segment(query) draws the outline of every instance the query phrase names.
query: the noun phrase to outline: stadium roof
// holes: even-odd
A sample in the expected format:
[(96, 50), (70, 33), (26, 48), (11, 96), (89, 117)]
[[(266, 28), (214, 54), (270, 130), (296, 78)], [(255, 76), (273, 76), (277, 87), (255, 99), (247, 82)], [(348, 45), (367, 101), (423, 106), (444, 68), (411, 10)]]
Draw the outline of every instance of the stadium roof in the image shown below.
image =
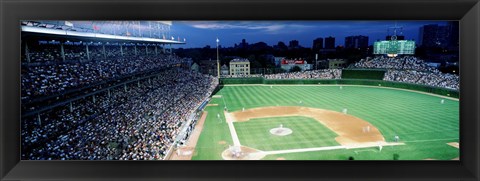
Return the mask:
[(172, 21), (156, 21), (163, 24), (170, 25), (171, 26), (172, 25)]
[(95, 38), (107, 39), (116, 40), (126, 40), (131, 41), (150, 42), (155, 43), (174, 44), (185, 44), (185, 42), (171, 40), (152, 38), (139, 37), (123, 36), (114, 35), (97, 33), (87, 32), (81, 32), (65, 30), (36, 27), (25, 26), (21, 26), (21, 28), (22, 32), (39, 33), (44, 34), (48, 34), (66, 36), (78, 37)]

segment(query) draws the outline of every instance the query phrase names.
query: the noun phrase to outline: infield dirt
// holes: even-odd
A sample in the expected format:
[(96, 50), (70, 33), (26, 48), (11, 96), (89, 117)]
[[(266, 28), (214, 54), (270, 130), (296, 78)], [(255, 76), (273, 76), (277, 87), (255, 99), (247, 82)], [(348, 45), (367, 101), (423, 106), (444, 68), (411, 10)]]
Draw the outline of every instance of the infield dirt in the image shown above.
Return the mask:
[[(385, 139), (378, 129), (373, 125), (366, 121), (351, 115), (345, 114), (338, 112), (328, 110), (304, 107), (292, 106), (275, 106), (273, 107), (265, 107), (249, 109), (244, 111), (238, 111), (230, 113), (233, 117), (234, 121), (238, 122), (247, 121), (254, 118), (280, 117), (291, 116), (300, 116), (311, 117), (333, 131), (339, 136), (334, 139), (344, 147), (351, 148), (369, 146), (386, 145)], [(365, 130), (368, 126), (368, 131)]]

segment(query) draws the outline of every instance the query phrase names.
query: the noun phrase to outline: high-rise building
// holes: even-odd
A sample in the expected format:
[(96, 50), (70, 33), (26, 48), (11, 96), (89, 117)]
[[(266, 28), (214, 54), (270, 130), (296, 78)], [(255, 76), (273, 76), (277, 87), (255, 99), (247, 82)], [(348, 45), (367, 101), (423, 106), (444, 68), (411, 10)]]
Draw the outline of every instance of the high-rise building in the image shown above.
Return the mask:
[(289, 43), (289, 48), (298, 48), (299, 47), (299, 43), (298, 40), (291, 40)]
[(454, 48), (458, 49), (459, 43), (459, 22), (457, 21), (453, 21), (448, 23), (449, 27), (450, 25), (451, 30), (449, 46)]
[(345, 47), (348, 48), (367, 48), (368, 46), (368, 36), (365, 36), (359, 35), (357, 36), (349, 36), (345, 37)]
[(326, 38), (325, 39), (325, 49), (334, 49), (335, 47), (335, 38), (330, 36)]
[(451, 46), (451, 44), (458, 40), (458, 26), (456, 27), (452, 24), (451, 24), (440, 26), (436, 24), (428, 24), (430, 25), (425, 25), (422, 27), (420, 27), (419, 38), (420, 43), (422, 47), (430, 48), (435, 47), (445, 48)]
[(241, 48), (247, 48), (248, 46), (248, 44), (245, 39), (242, 39), (242, 41), (239, 46)]
[(320, 49), (323, 49), (323, 38), (315, 38), (317, 39), (313, 40), (313, 43), (312, 48), (313, 52), (319, 52)]
[(436, 43), (435, 43), (436, 41), (438, 25), (436, 24), (428, 24), (430, 25), (425, 25), (421, 27), (420, 26), (419, 39), (420, 43), (419, 44), (424, 47), (434, 47)]
[(447, 48), (450, 42), (451, 30), (450, 26), (446, 25), (448, 26), (438, 26), (437, 35), (437, 39), (436, 44), (438, 47)]

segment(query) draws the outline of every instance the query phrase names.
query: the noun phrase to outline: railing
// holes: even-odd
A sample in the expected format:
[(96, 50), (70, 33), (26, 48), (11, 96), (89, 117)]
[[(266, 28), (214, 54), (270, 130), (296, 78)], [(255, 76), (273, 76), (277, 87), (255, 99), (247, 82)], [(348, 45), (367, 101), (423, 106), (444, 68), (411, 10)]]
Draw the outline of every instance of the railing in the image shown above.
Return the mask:
[(177, 144), (183, 140), (188, 139), (187, 135), (188, 127), (193, 123), (194, 124), (198, 123), (196, 121), (198, 120), (200, 116), (196, 113), (203, 111), (203, 110), (210, 100), (210, 98), (207, 98), (206, 100), (201, 103), (197, 105), (195, 109), (191, 111), (190, 115), (186, 121), (182, 125), (179, 132), (176, 136), (173, 143), (172, 144), (167, 151), (166, 156), (165, 154), (164, 160), (169, 160), (172, 155), (173, 151)]

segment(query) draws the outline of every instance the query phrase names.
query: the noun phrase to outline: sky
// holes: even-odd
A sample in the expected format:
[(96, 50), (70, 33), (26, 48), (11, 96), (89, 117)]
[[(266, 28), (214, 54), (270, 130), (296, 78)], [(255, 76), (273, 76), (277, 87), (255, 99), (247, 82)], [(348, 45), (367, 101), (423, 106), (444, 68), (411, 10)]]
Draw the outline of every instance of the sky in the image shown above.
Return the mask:
[[(200, 48), (209, 45), (212, 47), (216, 47), (216, 37), (220, 40), (220, 45), (224, 47), (230, 47), (240, 43), (244, 38), (250, 44), (260, 42), (264, 42), (271, 46), (276, 45), (279, 41), (283, 41), (287, 46), (291, 40), (298, 40), (300, 45), (304, 47), (311, 47), (314, 39), (319, 37), (324, 38), (330, 36), (335, 37), (336, 45), (344, 45), (345, 37), (353, 35), (363, 35), (369, 37), (369, 45), (378, 40), (384, 40), (388, 34), (393, 34), (393, 26), (401, 27), (401, 33), (409, 40), (415, 40), (418, 45), (419, 33), (419, 28), (424, 25), (431, 24), (445, 25), (448, 21), (173, 21), (171, 28), (171, 35), (175, 37), (185, 38), (187, 43), (177, 47), (188, 48)], [(400, 36), (400, 31), (396, 33)]]

